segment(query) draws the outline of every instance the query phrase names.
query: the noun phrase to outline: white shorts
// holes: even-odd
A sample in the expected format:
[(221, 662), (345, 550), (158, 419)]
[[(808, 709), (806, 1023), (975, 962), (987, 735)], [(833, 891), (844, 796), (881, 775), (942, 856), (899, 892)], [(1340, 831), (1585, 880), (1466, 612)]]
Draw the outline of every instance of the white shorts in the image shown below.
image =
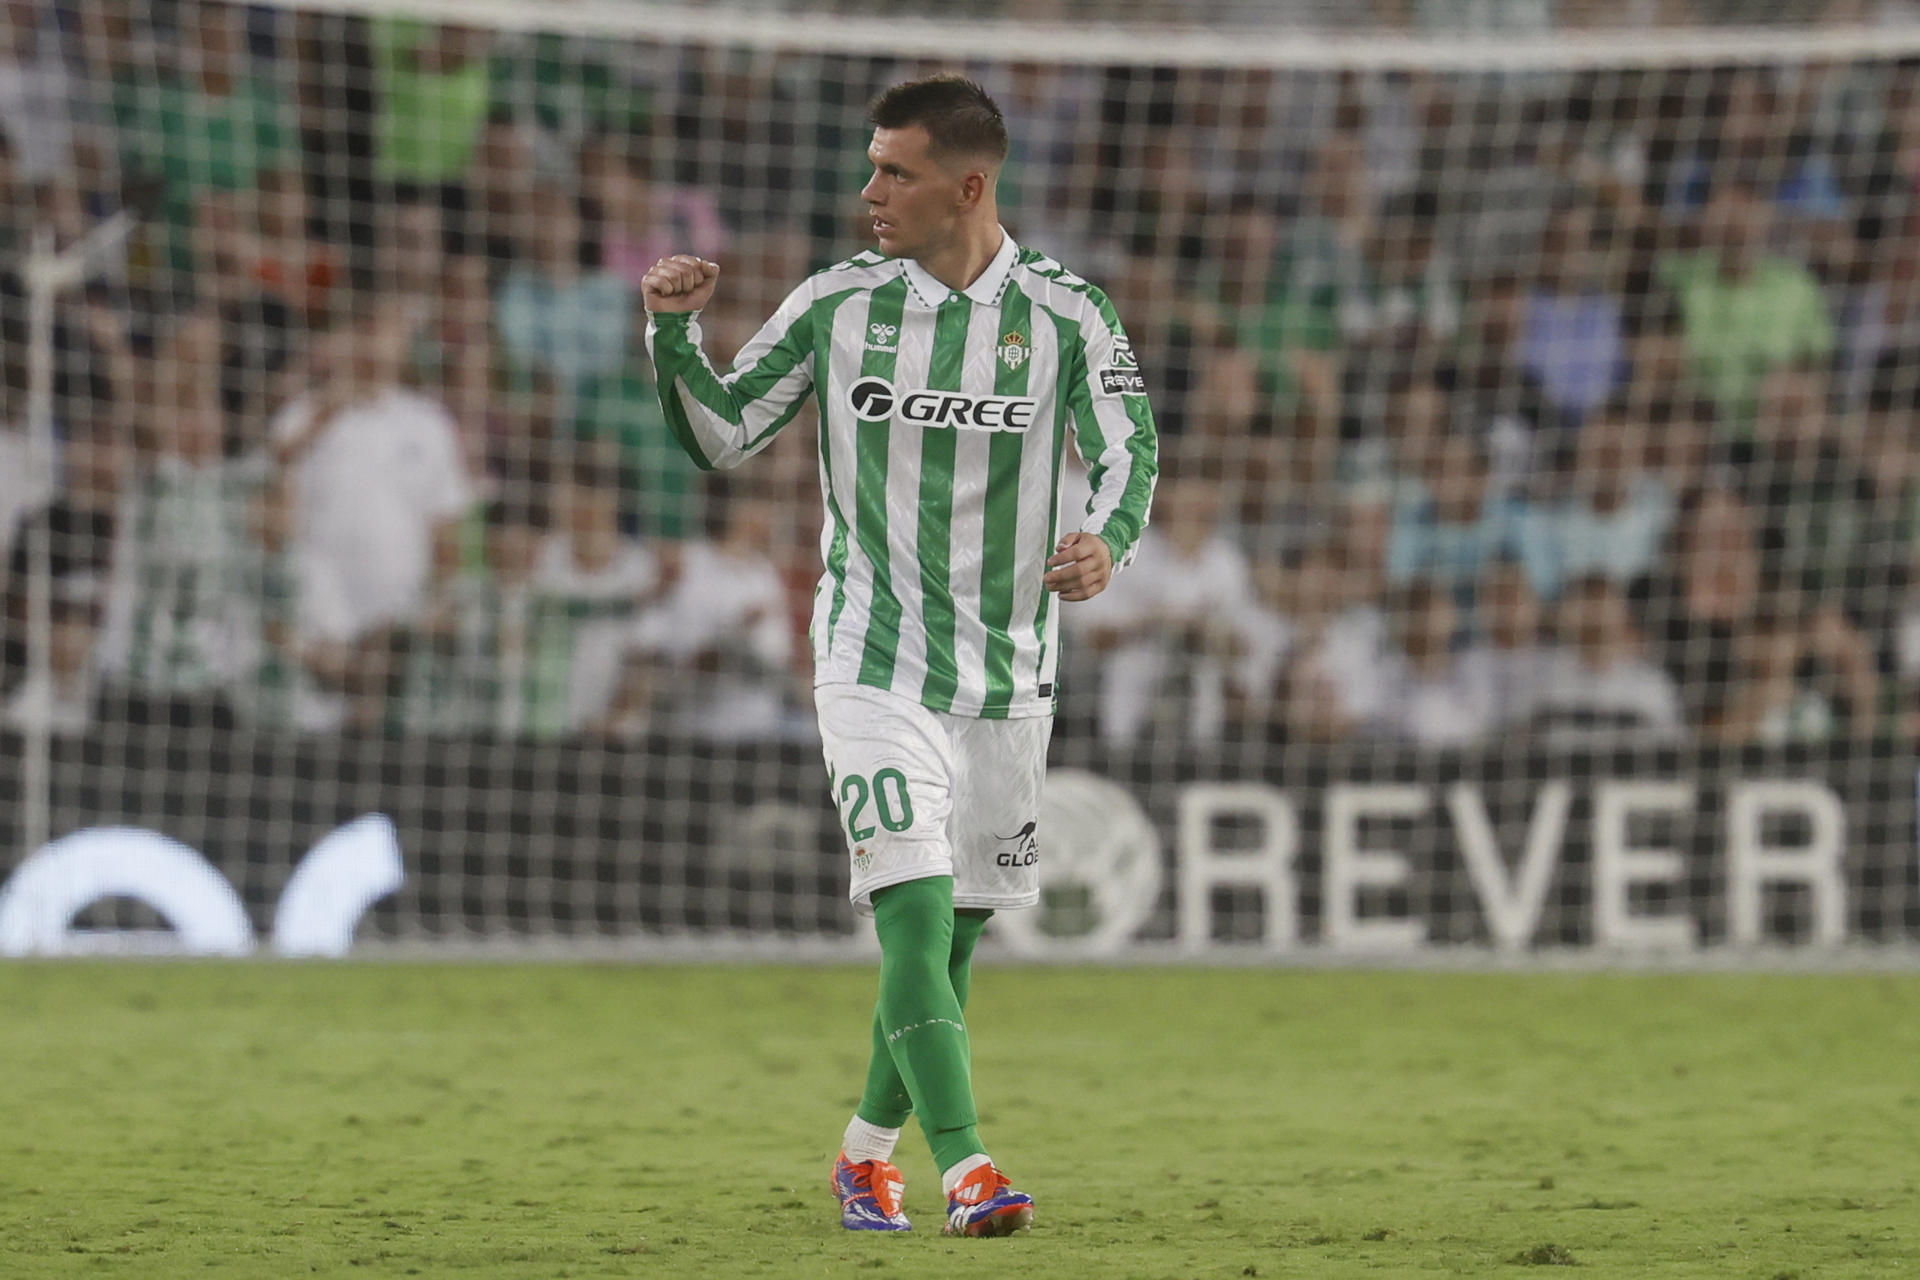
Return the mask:
[(1036, 830), (1052, 716), (987, 721), (936, 712), (900, 695), (859, 684), (832, 684), (815, 688), (816, 707), (833, 798), (852, 859), (850, 898), (859, 913), (871, 915), (873, 892), (904, 881), (952, 875), (957, 907), (997, 909), (1033, 906), (1039, 901)]

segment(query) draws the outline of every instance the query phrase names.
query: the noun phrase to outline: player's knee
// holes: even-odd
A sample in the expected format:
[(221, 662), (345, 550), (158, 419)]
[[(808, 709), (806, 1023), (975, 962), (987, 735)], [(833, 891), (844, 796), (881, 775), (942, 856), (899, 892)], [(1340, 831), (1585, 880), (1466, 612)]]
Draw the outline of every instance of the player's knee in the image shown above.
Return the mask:
[(951, 945), (955, 928), (950, 879), (938, 878), (906, 882), (875, 891), (873, 898), (876, 926), (884, 952), (891, 944), (909, 946), (919, 951), (935, 944), (943, 952)]

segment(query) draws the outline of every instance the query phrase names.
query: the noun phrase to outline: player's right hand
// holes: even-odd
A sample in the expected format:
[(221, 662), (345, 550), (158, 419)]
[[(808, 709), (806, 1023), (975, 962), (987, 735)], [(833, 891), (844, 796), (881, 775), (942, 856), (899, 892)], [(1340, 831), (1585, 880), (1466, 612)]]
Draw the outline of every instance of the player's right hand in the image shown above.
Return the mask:
[(644, 306), (649, 312), (680, 313), (696, 311), (705, 307), (714, 292), (719, 272), (719, 265), (687, 253), (661, 259), (644, 274), (642, 285)]

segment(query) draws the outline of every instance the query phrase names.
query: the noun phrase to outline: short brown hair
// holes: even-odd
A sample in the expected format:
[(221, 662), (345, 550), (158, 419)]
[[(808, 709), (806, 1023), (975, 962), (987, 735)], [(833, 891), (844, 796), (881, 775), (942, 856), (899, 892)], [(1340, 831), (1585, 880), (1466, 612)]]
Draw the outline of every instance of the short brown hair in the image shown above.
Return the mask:
[(869, 108), (869, 121), (878, 128), (897, 129), (918, 125), (926, 129), (930, 140), (930, 152), (937, 161), (954, 156), (979, 156), (998, 166), (1008, 155), (1009, 143), (1004, 118), (995, 101), (976, 83), (956, 73), (944, 73), (892, 86), (877, 97)]

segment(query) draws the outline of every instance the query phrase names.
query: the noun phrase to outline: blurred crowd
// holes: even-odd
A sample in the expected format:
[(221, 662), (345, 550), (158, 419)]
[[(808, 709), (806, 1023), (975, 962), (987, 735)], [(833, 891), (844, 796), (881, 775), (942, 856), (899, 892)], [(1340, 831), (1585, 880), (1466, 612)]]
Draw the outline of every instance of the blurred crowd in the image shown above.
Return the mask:
[[(665, 251), (716, 258), (725, 272), (704, 328), (722, 366), (805, 273), (862, 249), (863, 103), (923, 62), (501, 32), (193, 0), (0, 2), (0, 567), (0, 717), (16, 726), (38, 707), (65, 733), (99, 723), (249, 725), (275, 730), (622, 740), (662, 731), (751, 740), (811, 733), (806, 633), (821, 518), (810, 410), (746, 470), (701, 476), (670, 439), (640, 344), (639, 275)], [(1137, 561), (1101, 599), (1071, 609), (1061, 731), (1126, 743), (1378, 740), (1455, 746), (1531, 732), (1550, 742), (1782, 742), (1920, 735), (1920, 464), (1920, 65), (1894, 60), (1491, 74), (985, 64), (967, 68), (1002, 102), (1015, 145), (1000, 192), (1009, 231), (1105, 286), (1133, 335), (1163, 431), (1164, 485)], [(37, 235), (65, 250), (121, 212), (135, 229), (94, 256), (54, 309), (52, 453), (33, 447), (25, 261)], [(28, 663), (31, 580), (45, 558), (48, 663)], [(1488, 8), (1544, 30), (1554, 7), (1541, 1)], [(1826, 17), (1898, 16), (1900, 5), (1848, 4)], [(1448, 4), (1399, 5), (1410, 28)]]

